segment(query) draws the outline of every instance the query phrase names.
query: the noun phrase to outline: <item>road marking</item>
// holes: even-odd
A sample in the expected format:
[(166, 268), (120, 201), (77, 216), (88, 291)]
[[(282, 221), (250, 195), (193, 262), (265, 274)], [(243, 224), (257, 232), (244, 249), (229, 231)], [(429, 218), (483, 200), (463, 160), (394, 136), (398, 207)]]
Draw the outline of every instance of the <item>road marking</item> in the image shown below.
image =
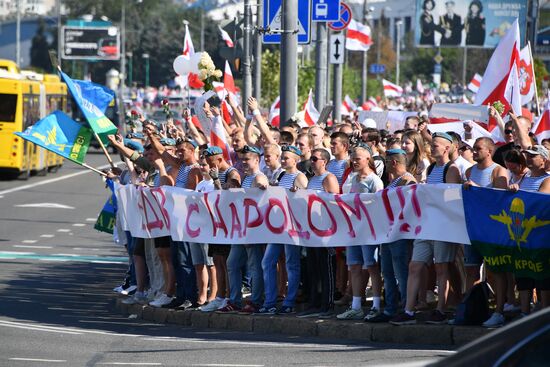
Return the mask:
[(95, 363), (98, 365), (123, 365), (142, 366), (159, 366), (163, 365), (161, 363), (153, 362), (103, 362), (101, 363)]
[(29, 204), (24, 204), (14, 205), (14, 207), (29, 208), (41, 208), (60, 209), (74, 209), (76, 208), (67, 205), (55, 203), (31, 203)]
[(18, 361), (22, 361), (39, 362), (58, 363), (64, 363), (68, 361), (64, 360), (57, 360), (45, 359), (27, 358), (9, 358), (9, 360)]
[[(77, 172), (73, 173), (63, 176), (46, 180), (31, 184), (16, 187), (8, 190), (0, 191), (0, 197), (4, 197), (2, 195), (32, 188), (39, 186), (48, 184), (67, 179), (92, 172), (93, 171), (87, 170)], [(111, 166), (108, 164), (96, 168), (100, 170)], [(121, 161), (115, 162), (117, 165)]]
[(23, 240), (22, 243), (28, 243), (30, 244), (35, 243), (38, 241), (36, 240)]
[(43, 234), (39, 236), (42, 238), (52, 238), (55, 236), (51, 234)]
[(205, 367), (264, 367), (264, 365), (260, 365), (242, 364), (194, 364), (191, 366), (195, 366), (200, 367), (198, 366)]
[[(24, 248), (41, 249), (51, 249), (54, 247), (50, 246), (45, 246), (35, 245), (37, 246), (29, 245), (13, 245), (13, 247), (20, 248)], [(34, 242), (36, 242), (35, 240)]]
[(66, 233), (70, 232), (72, 230), (68, 229), (58, 229), (57, 232)]
[(8, 327), (13, 328), (29, 330), (36, 331), (40, 331), (56, 333), (63, 333), (73, 335), (82, 335), (82, 333), (76, 332), (63, 331), (59, 330), (52, 329), (40, 327), (29, 326), (13, 324), (7, 324), (3, 321), (0, 321), (0, 326)]
[(96, 222), (97, 218), (86, 218), (85, 221), (92, 222)]
[(78, 227), (82, 227), (86, 226), (86, 224), (80, 223), (75, 223), (71, 226)]
[(35, 253), (33, 252), (26, 252), (8, 251), (2, 251), (1, 250), (0, 255), (15, 255), (24, 256), (31, 255), (35, 255)]
[(128, 264), (128, 257), (109, 256), (87, 255), (65, 254), (56, 254), (52, 255), (48, 254), (37, 254), (33, 252), (0, 251), (0, 259), (25, 259), (29, 260), (52, 261), (73, 261), (82, 262), (105, 261), (120, 264)]

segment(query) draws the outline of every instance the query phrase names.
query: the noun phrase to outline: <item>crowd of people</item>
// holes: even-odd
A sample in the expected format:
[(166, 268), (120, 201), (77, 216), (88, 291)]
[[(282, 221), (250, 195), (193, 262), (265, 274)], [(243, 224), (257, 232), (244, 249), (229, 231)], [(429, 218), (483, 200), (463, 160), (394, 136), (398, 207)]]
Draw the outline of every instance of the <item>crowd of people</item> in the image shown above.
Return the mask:
[[(196, 309), (205, 312), (252, 314), (257, 315), (293, 314), (301, 318), (331, 318), (401, 325), (417, 323), (416, 311), (432, 309), (426, 322), (436, 324), (454, 322), (450, 312), (473, 285), (487, 278), (495, 293), (496, 309), (482, 326), (499, 327), (505, 323), (504, 313), (512, 310), (526, 316), (536, 307), (548, 307), (550, 303), (550, 279), (515, 278), (512, 273), (500, 273), (483, 265), (483, 258), (473, 246), (447, 242), (419, 239), (360, 246), (308, 247), (270, 243), (250, 245), (177, 242), (168, 237), (149, 239), (133, 237), (118, 226), (117, 238), (128, 250), (130, 264), (125, 284), (116, 289), (130, 296), (122, 302), (129, 304), (148, 304), (154, 307)], [(276, 185), (292, 191), (307, 189), (335, 193), (374, 193), (383, 189), (407, 185), (449, 183), (512, 190), (523, 190), (550, 193), (550, 141), (535, 142), (529, 134), (532, 122), (529, 118), (509, 113), (506, 123), (492, 106), (489, 115), (497, 120), (506, 142), (499, 145), (489, 138), (472, 139), (472, 122), (465, 123), (465, 135), (461, 136), (453, 131), (430, 134), (427, 117), (409, 116), (402, 129), (391, 133), (373, 126), (371, 121), (358, 122), (353, 117), (329, 127), (292, 121), (279, 128), (270, 126), (261, 112), (257, 101), (251, 97), (248, 101), (248, 115), (228, 97), (233, 114), (231, 121), (223, 121), (231, 151), (229, 157), (192, 123), (189, 109), (184, 112), (184, 123), (176, 126), (170, 118), (165, 125), (141, 117), (144, 131), (108, 137), (126, 162), (122, 169), (108, 171), (109, 178), (123, 185), (157, 186), (168, 185), (201, 192), (234, 188), (268, 188)], [(206, 103), (203, 109), (208, 119), (223, 119), (220, 108)], [(308, 302), (303, 311), (296, 312), (296, 302)], [(349, 306), (345, 312), (335, 313), (335, 306)]]

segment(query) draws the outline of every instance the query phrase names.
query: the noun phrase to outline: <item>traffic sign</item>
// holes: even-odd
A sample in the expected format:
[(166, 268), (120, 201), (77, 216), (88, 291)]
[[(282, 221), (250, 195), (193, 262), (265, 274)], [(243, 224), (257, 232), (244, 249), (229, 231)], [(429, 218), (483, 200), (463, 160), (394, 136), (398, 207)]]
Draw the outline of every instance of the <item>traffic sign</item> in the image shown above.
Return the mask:
[(263, 27), (268, 29), (274, 33), (263, 33), (263, 43), (268, 44), (277, 44), (281, 43), (281, 39), (282, 31), (292, 31), (296, 29), (298, 30), (298, 44), (306, 44), (310, 43), (311, 35), (311, 0), (306, 0), (298, 1), (298, 24), (294, 27), (286, 25), (287, 29), (283, 29), (282, 24), (282, 0), (263, 0), (264, 12)]
[(340, 33), (338, 34), (334, 34), (330, 36), (330, 47), (329, 52), (330, 52), (329, 56), (331, 64), (344, 64), (344, 51), (345, 39), (344, 34)]
[(369, 67), (369, 72), (372, 74), (381, 74), (385, 73), (385, 65), (381, 64), (371, 64)]
[(69, 26), (63, 26), (61, 39), (62, 45), (62, 59), (69, 59), (104, 60), (118, 60), (120, 57), (120, 33), (117, 27), (113, 26), (97, 27)]
[(312, 0), (312, 21), (324, 22), (325, 21), (335, 21), (339, 20), (340, 0)]
[(335, 31), (341, 31), (345, 29), (349, 24), (353, 18), (351, 8), (346, 4), (342, 2), (340, 4), (340, 13), (339, 18), (337, 21), (333, 22), (329, 22), (328, 25), (329, 28)]

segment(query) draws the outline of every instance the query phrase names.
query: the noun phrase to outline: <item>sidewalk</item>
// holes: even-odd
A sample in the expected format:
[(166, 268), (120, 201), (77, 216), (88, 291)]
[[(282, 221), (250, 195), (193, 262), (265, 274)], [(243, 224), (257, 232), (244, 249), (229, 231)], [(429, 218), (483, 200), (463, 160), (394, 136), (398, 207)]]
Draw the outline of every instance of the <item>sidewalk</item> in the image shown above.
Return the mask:
[(354, 340), (368, 342), (410, 344), (425, 344), (458, 347), (470, 342), (491, 332), (491, 330), (482, 327), (470, 326), (432, 325), (422, 323), (429, 313), (425, 312), (418, 315), (419, 323), (415, 325), (397, 326), (389, 324), (372, 324), (361, 321), (342, 321), (334, 319), (303, 319), (293, 316), (272, 316), (207, 313), (196, 310), (179, 310), (156, 308), (149, 306), (123, 304), (121, 299), (116, 300), (116, 309), (125, 315), (137, 315), (138, 319), (160, 323), (178, 324), (183, 326), (204, 329), (208, 328), (222, 330), (229, 330), (245, 332), (280, 334), (299, 336)]

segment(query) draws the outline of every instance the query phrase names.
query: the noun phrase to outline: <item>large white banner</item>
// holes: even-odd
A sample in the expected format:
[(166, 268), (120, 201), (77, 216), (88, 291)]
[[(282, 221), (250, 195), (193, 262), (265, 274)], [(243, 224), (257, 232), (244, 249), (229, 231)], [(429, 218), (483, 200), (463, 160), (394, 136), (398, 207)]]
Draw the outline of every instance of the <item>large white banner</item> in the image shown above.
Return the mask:
[(175, 240), (205, 243), (228, 244), (272, 243), (293, 244), (312, 247), (357, 245), (386, 243), (405, 238), (410, 239), (420, 238), (469, 244), (465, 221), (460, 185), (439, 184), (435, 185), (416, 185), (384, 190), (374, 194), (354, 194), (336, 195), (308, 190), (299, 190), (294, 193), (279, 187), (273, 187), (263, 191), (259, 189), (238, 189), (201, 193), (173, 187), (140, 188), (130, 185), (117, 187), (118, 208), (122, 211), (125, 222), (122, 226), (136, 237), (147, 238), (170, 236)]

